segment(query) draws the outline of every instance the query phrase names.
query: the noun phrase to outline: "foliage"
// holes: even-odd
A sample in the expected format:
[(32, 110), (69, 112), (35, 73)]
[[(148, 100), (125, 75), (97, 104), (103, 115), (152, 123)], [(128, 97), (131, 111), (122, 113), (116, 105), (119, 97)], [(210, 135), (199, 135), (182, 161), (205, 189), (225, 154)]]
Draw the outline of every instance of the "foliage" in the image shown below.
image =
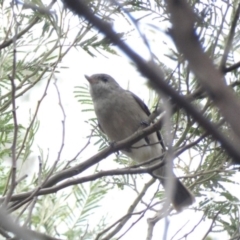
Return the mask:
[[(84, 149), (91, 143), (96, 151), (104, 151), (111, 144), (98, 127), (88, 87), (81, 84), (75, 87), (74, 96), (81, 105), (83, 116), (87, 117), (87, 124), (92, 130), (88, 137), (88, 144), (77, 153), (74, 158), (64, 156), (62, 152), (65, 146), (66, 116), (62, 102), (63, 92), (59, 92), (56, 74), (68, 67), (61, 64), (70, 51), (83, 50), (95, 59), (100, 56), (123, 56), (119, 50), (111, 41), (93, 27), (85, 18), (76, 16), (61, 3), (54, 0), (47, 6), (44, 1), (23, 2), (0, 1), (0, 75), (0, 184), (1, 202), (16, 219), (19, 225), (56, 238), (79, 239), (123, 239), (132, 228), (137, 228), (139, 221), (148, 213), (154, 214), (155, 218), (148, 221), (149, 230), (157, 221), (162, 220), (165, 215), (161, 213), (165, 198), (161, 187), (146, 175), (116, 174), (100, 175), (106, 171), (121, 168), (127, 171), (134, 163), (119, 152), (115, 151), (111, 167), (106, 166), (103, 162), (95, 162), (96, 167), (86, 161)], [(176, 108), (170, 101), (169, 105), (173, 114), (170, 120), (172, 129), (161, 129), (165, 139), (169, 136), (173, 137), (173, 148), (176, 154), (179, 149), (183, 153), (175, 158), (174, 164), (178, 175), (184, 177), (183, 181), (192, 191), (196, 197), (196, 203), (189, 208), (196, 214), (203, 214), (201, 221), (189, 230), (177, 228), (166, 239), (180, 239), (190, 237), (206, 218), (211, 224), (204, 234), (204, 239), (210, 239), (220, 232), (232, 239), (239, 239), (239, 200), (235, 189), (239, 188), (239, 167), (231, 164), (231, 159), (220, 144), (216, 141), (184, 110)], [(156, 62), (163, 71), (167, 83), (181, 95), (186, 97), (212, 123), (227, 136), (232, 136), (231, 128), (218, 109), (200, 86), (195, 76), (191, 73), (189, 64), (168, 38), (161, 39), (163, 30), (170, 36), (169, 14), (164, 1), (102, 1), (90, 0), (85, 2), (93, 14), (111, 26), (117, 27), (120, 20), (129, 26), (124, 32), (116, 30), (117, 36), (123, 41), (128, 41), (132, 35), (143, 40), (149, 56)], [(232, 34), (233, 23), (239, 7), (239, 1), (188, 1), (198, 17), (195, 23), (195, 30), (204, 50), (224, 75), (228, 86), (238, 95), (240, 94), (238, 77), (239, 57), (239, 21)], [(49, 156), (49, 152), (42, 151), (41, 144), (36, 139), (41, 127), (40, 110), (51, 86), (55, 86), (58, 97), (60, 111), (63, 117), (61, 146), (56, 153), (57, 157), (52, 160)], [(112, 220), (108, 214), (103, 214), (95, 221), (95, 214), (104, 208), (104, 199), (118, 191), (128, 199), (128, 207), (120, 219)], [(21, 122), (19, 110), (23, 109), (27, 98), (35, 93), (35, 88), (40, 91), (38, 100)], [(37, 144), (39, 148), (37, 164), (32, 164), (35, 174), (23, 175), (26, 164), (31, 163), (33, 149)], [(165, 106), (154, 91), (150, 89), (149, 106), (152, 111), (158, 105)], [(3, 228), (0, 233), (5, 239), (12, 237), (12, 232)], [(170, 207), (167, 213), (171, 218), (177, 213)], [(230, 37), (233, 37), (230, 49), (226, 51)], [(54, 177), (60, 174), (65, 176), (54, 182)], [(20, 194), (30, 193), (27, 199)], [(73, 170), (69, 176), (63, 174), (69, 171)], [(131, 192), (135, 198), (127, 196)], [(66, 158), (68, 163), (61, 161)]]

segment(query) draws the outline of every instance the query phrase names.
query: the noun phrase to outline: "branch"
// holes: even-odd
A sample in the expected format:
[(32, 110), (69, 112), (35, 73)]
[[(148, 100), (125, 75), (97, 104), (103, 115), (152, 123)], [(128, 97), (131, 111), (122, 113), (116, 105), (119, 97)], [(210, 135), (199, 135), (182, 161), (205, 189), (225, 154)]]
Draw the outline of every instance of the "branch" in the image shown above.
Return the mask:
[(151, 62), (147, 62), (142, 58), (120, 39), (118, 35), (114, 31), (111, 25), (103, 21), (97, 17), (93, 15), (89, 8), (85, 5), (83, 1), (75, 0), (63, 0), (67, 7), (75, 13), (80, 16), (84, 17), (92, 24), (104, 34), (125, 53), (128, 57), (134, 61), (140, 72), (150, 80), (155, 89), (159, 92), (163, 92), (171, 97), (178, 107), (183, 108), (208, 132), (218, 141), (220, 142), (222, 146), (232, 158), (235, 163), (240, 163), (240, 151), (238, 141), (233, 143), (225, 136), (221, 132), (217, 130), (215, 126), (198, 111), (195, 106), (191, 105), (189, 102), (170, 86), (167, 83), (162, 77), (162, 73), (159, 68), (155, 63)]
[(113, 153), (121, 150), (132, 145), (144, 137), (150, 134), (159, 130), (162, 124), (162, 120), (163, 114), (162, 114), (158, 121), (148, 127), (134, 133), (134, 134), (127, 138), (121, 141), (115, 143), (105, 149), (94, 156), (92, 157), (88, 160), (74, 167), (68, 169), (56, 174), (51, 178), (49, 180), (44, 186), (44, 187), (48, 187), (53, 185), (60, 181), (65, 179), (76, 175), (82, 172), (93, 165), (99, 162), (108, 156)]
[[(18, 33), (10, 39), (6, 40), (1, 44), (0, 45), (0, 50), (9, 46), (15, 41), (13, 40), (16, 40), (20, 38), (32, 28), (40, 19), (40, 17), (35, 17), (29, 25), (24, 29), (20, 32)], [(49, 10), (54, 4), (57, 0), (53, 0), (46, 9), (48, 9)]]
[(19, 158), (25, 146), (25, 144), (29, 135), (30, 131), (32, 127), (35, 122), (38, 112), (40, 108), (40, 106), (44, 99), (47, 94), (47, 91), (50, 83), (50, 79), (48, 79), (44, 92), (41, 98), (40, 99), (39, 101), (38, 99), (37, 105), (35, 111), (33, 115), (33, 117), (25, 133), (20, 149), (17, 156), (17, 160)]
[[(129, 167), (121, 169), (116, 169), (99, 172), (94, 174), (79, 178), (66, 181), (53, 187), (38, 188), (30, 192), (23, 193), (12, 196), (11, 201), (15, 203), (11, 206), (9, 211), (13, 211), (32, 199), (33, 197), (43, 195), (51, 194), (68, 187), (79, 184), (96, 180), (100, 178), (108, 176), (112, 176), (128, 174), (132, 175), (133, 174), (137, 174), (150, 173), (154, 170), (162, 167), (165, 165), (165, 161), (159, 161), (159, 159), (163, 158), (163, 154), (157, 158), (151, 159), (149, 161)], [(108, 149), (111, 149), (111, 146), (106, 149), (102, 151), (83, 163), (81, 164), (85, 164), (90, 161), (91, 162), (96, 160), (104, 152)], [(193, 174), (186, 177), (180, 177), (183, 178), (195, 178), (197, 174)], [(70, 173), (78, 174), (76, 169), (74, 173), (74, 169), (77, 167), (72, 167)], [(57, 174), (58, 176), (62, 176), (65, 171)], [(219, 170), (215, 169), (210, 172), (216, 173)], [(148, 165), (148, 167), (142, 168), (138, 168), (144, 165)], [(152, 163), (156, 161), (158, 162), (149, 166), (148, 164)], [(182, 153), (181, 149), (176, 155)], [(0, 198), (0, 202), (4, 200), (4, 198)], [(199, 173), (199, 175), (204, 175), (204, 173)], [(125, 141), (125, 145), (129, 142)], [(131, 137), (127, 139), (131, 139)]]
[[(16, 105), (16, 88), (15, 83), (16, 73), (17, 55), (16, 57), (17, 49), (16, 38), (13, 38), (13, 61), (12, 72), (12, 76), (8, 76), (11, 82), (11, 98), (12, 108), (12, 112), (14, 127), (13, 136), (13, 140), (11, 148), (12, 158), (12, 164), (11, 173), (12, 171), (11, 180), (11, 185), (8, 193), (7, 194), (4, 204), (6, 204), (7, 205), (13, 193), (16, 186), (16, 177), (17, 171), (16, 173), (17, 167), (17, 163), (16, 165), (17, 157), (16, 159), (17, 153), (17, 148), (18, 128), (18, 124), (16, 110), (17, 110)], [(16, 26), (15, 27), (15, 33), (17, 36), (18, 30), (18, 26), (15, 12), (14, 11), (14, 6), (13, 9), (13, 13)]]
[[(70, 186), (92, 181), (96, 180), (102, 177), (129, 174), (139, 174), (148, 173), (154, 170), (154, 169), (162, 167), (162, 166), (166, 163), (161, 161), (147, 168), (143, 168), (131, 169), (132, 168), (116, 169), (112, 170), (104, 171), (83, 177), (66, 181), (53, 187), (45, 188), (44, 188), (40, 190), (39, 189), (29, 192), (17, 194), (13, 196), (12, 195), (11, 201), (19, 201), (24, 200), (24, 203), (30, 200), (34, 197), (36, 196), (45, 195), (53, 193), (55, 193), (60, 190)], [(0, 201), (4, 200), (6, 198), (0, 198)], [(13, 208), (11, 208), (12, 212)], [(15, 206), (14, 209), (15, 211)]]
[(164, 204), (161, 210), (157, 212), (156, 213), (154, 217), (150, 218), (147, 219), (148, 227), (147, 236), (146, 240), (151, 240), (153, 236), (153, 231), (156, 224), (159, 221), (165, 217), (166, 219), (163, 235), (164, 235), (163, 238), (165, 240), (167, 236), (166, 236), (168, 231), (169, 223), (169, 219), (168, 221), (167, 217), (173, 209), (173, 207), (168, 208), (169, 204), (168, 203), (166, 204)]
[[(62, 126), (62, 141), (60, 147), (60, 149), (58, 153), (57, 158), (54, 163), (46, 177), (42, 183), (33, 191), (31, 193), (28, 197), (21, 202), (18, 203), (13, 206), (11, 206), (11, 211), (18, 209), (20, 207), (29, 201), (34, 197), (38, 196), (38, 193), (40, 190), (46, 183), (49, 179), (53, 173), (57, 165), (57, 164), (60, 160), (61, 154), (64, 147), (65, 135), (65, 123), (66, 117), (64, 109), (62, 104), (61, 99), (60, 93), (58, 87), (56, 83), (57, 80), (55, 80), (54, 84), (57, 92), (58, 98), (58, 102), (63, 115)], [(48, 88), (51, 78), (50, 78), (47, 83), (43, 96), (44, 97)]]
[[(102, 177), (109, 176), (117, 175), (130, 174), (149, 173), (153, 168), (161, 167), (166, 163), (162, 162), (159, 162), (159, 159), (163, 158), (163, 155), (140, 164), (137, 164), (128, 168), (113, 170), (105, 171), (88, 176), (83, 178), (79, 178), (74, 180), (69, 180), (55, 187), (50, 187), (55, 184), (62, 180), (69, 178), (76, 175), (80, 173), (79, 171), (83, 171), (96, 163), (100, 162), (103, 158), (111, 154), (116, 151), (118, 151), (131, 145), (132, 141), (136, 141), (141, 138), (159, 129), (162, 125), (162, 119), (165, 113), (162, 113), (158, 121), (152, 125), (142, 130), (137, 132), (128, 138), (120, 142), (118, 142), (103, 150), (86, 161), (76, 166), (60, 172), (55, 175), (48, 180), (49, 188), (48, 185), (45, 185), (45, 189), (40, 190), (40, 189), (25, 193), (16, 195), (12, 197), (11, 201), (17, 201), (24, 200), (20, 205), (27, 202), (35, 196), (48, 194), (56, 192), (64, 188), (77, 184), (98, 179)], [(178, 149), (174, 154), (174, 159), (188, 149), (196, 145), (209, 134), (205, 133), (195, 141), (186, 145), (182, 148)], [(154, 161), (158, 161), (157, 165), (143, 169), (137, 169), (134, 172), (133, 169), (141, 167), (146, 166), (154, 162)], [(159, 108), (149, 116), (149, 121), (153, 121), (159, 112)], [(195, 174), (180, 178), (185, 178), (196, 177), (196, 174)], [(222, 121), (216, 126), (220, 127), (223, 122)], [(219, 170), (215, 169), (211, 172), (216, 172)], [(4, 198), (0, 198), (0, 201), (4, 200)], [(202, 172), (198, 175), (204, 175)], [(17, 207), (15, 206), (11, 210), (15, 209)], [(113, 150), (117, 148), (119, 150)]]
[(236, 146), (240, 144), (240, 132), (239, 123), (238, 119), (240, 119), (240, 104), (239, 99), (235, 96), (233, 91), (227, 87), (225, 83), (222, 75), (220, 71), (216, 69), (209, 57), (204, 53), (200, 43), (194, 29), (195, 15), (193, 11), (190, 7), (185, 0), (180, 0), (177, 2), (173, 0), (169, 0), (165, 2), (167, 2), (168, 10), (171, 16), (172, 30), (171, 28), (170, 33), (180, 53), (182, 53), (187, 61), (189, 62), (189, 65), (193, 72), (196, 76), (199, 82), (204, 88), (217, 107), (218, 107), (221, 113), (231, 126), (235, 134), (232, 137), (234, 138), (231, 144)]
[(232, 46), (232, 42), (234, 37), (235, 31), (237, 24), (238, 19), (239, 21), (240, 11), (240, 4), (239, 4), (234, 16), (231, 27), (226, 44), (220, 66), (220, 70), (224, 72), (225, 72), (226, 64), (227, 59), (230, 49)]
[(54, 238), (47, 235), (30, 230), (24, 227), (20, 227), (2, 208), (0, 208), (0, 216), (1, 228), (8, 232), (14, 233), (17, 237), (18, 238), (11, 238), (17, 240), (15, 239), (33, 240), (31, 239), (38, 240), (59, 240), (61, 239)]
[(229, 67), (223, 69), (222, 71), (225, 73), (231, 72), (232, 71), (240, 67), (240, 61), (236, 63)]
[(31, 23), (24, 29), (16, 35), (10, 39), (5, 41), (1, 44), (0, 45), (0, 50), (7, 47), (13, 43), (14, 39), (18, 39), (20, 38), (32, 28), (40, 19), (39, 17), (35, 17)]
[[(33, 191), (13, 196), (10, 201), (17, 201), (24, 200), (24, 203), (32, 199), (34, 196), (43, 195), (55, 192), (59, 190), (58, 188), (48, 188), (51, 186), (63, 180), (77, 175), (90, 167), (95, 164), (99, 162), (111, 154), (120, 150), (128, 147), (132, 145), (136, 142), (148, 135), (154, 132), (158, 131), (162, 124), (162, 119), (164, 114), (162, 113), (157, 121), (153, 124), (146, 128), (140, 130), (136, 132), (131, 136), (119, 142), (116, 142), (84, 162), (61, 172), (57, 173), (53, 176), (46, 182), (44, 181), (41, 186), (34, 190)], [(106, 175), (106, 176), (116, 174), (124, 174), (125, 171), (127, 174), (131, 174), (143, 173), (156, 167), (153, 164), (152, 167), (147, 169), (130, 169), (126, 172), (126, 169), (105, 171), (106, 172), (98, 173), (98, 175), (88, 176), (87, 179), (81, 178), (80, 182), (81, 181), (89, 181), (100, 177)], [(70, 181), (66, 181), (62, 187), (66, 187), (69, 186)], [(163, 166), (166, 163), (160, 162), (157, 166), (159, 167)], [(4, 201), (5, 198), (0, 198), (0, 201)], [(155, 159), (148, 161), (151, 162)], [(45, 189), (39, 190), (44, 187)]]
[[(142, 211), (140, 217), (139, 215), (138, 219), (133, 222), (124, 233), (123, 233), (116, 239), (118, 240), (124, 236), (128, 231), (142, 219), (147, 211), (152, 209), (154, 206), (155, 205), (159, 203), (156, 203), (152, 204), (153, 201), (156, 197), (157, 192), (159, 192), (159, 187), (160, 183), (159, 181), (158, 187), (156, 191), (153, 195), (149, 203), (147, 204), (144, 203), (143, 199), (141, 199), (141, 201), (145, 206), (146, 204), (146, 206), (145, 210)], [(140, 194), (137, 190), (136, 188), (136, 191), (138, 195)], [(163, 205), (162, 209), (164, 207)]]

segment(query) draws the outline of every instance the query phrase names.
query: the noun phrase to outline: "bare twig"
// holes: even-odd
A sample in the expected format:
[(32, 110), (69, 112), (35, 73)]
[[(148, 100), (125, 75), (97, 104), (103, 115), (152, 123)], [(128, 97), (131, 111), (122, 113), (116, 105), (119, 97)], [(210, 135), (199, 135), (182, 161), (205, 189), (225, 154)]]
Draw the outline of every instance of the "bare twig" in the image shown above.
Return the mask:
[[(47, 93), (47, 89), (48, 89), (50, 83), (50, 79), (49, 79), (44, 90), (44, 92), (40, 100), (38, 101), (37, 108), (36, 108), (34, 116), (25, 134), (22, 145), (21, 145), (18, 156), (17, 155), (17, 159), (19, 157), (22, 150), (24, 149), (25, 143), (27, 139), (27, 137), (32, 126), (36, 118), (40, 105)], [(12, 176), (13, 172), (11, 169), (10, 176)]]
[(173, 240), (174, 237), (186, 226), (189, 222), (189, 220), (185, 222), (177, 231), (172, 237), (171, 240)]
[(35, 121), (41, 104), (43, 100), (47, 94), (47, 92), (50, 82), (50, 78), (47, 82), (45, 89), (42, 96), (38, 102), (37, 101), (37, 105), (32, 119), (25, 133), (21, 146), (17, 156), (17, 160), (19, 158), (25, 146), (25, 144), (31, 129)]
[(119, 219), (111, 225), (102, 231), (103, 232), (98, 233), (97, 238), (96, 236), (95, 240), (98, 240), (102, 235), (106, 233), (112, 228), (123, 221), (125, 218), (131, 216), (129, 217), (136, 215), (140, 215), (147, 210), (148, 207), (145, 207), (147, 208), (141, 211), (137, 212), (128, 213)]
[[(146, 183), (144, 187), (140, 193), (131, 205), (129, 209), (128, 210), (127, 214), (128, 214), (132, 213), (145, 194), (148, 189), (155, 181), (155, 179), (151, 179), (148, 183)], [(128, 215), (128, 217), (124, 218), (118, 225), (115, 229), (102, 239), (104, 240), (108, 240), (112, 238), (117, 232), (119, 232), (126, 223), (131, 217), (131, 215)], [(96, 240), (98, 239), (100, 238), (96, 238)]]
[[(163, 218), (167, 216), (171, 212), (173, 208), (172, 207), (167, 209), (164, 207), (159, 211), (157, 212), (153, 218), (149, 218), (148, 221), (148, 229), (147, 236), (146, 240), (151, 240), (153, 235), (153, 230), (156, 223)], [(167, 223), (165, 223), (166, 225), (165, 224), (166, 230), (165, 228), (164, 234), (168, 233), (167, 232), (167, 227), (168, 229)], [(167, 238), (163, 238), (164, 240)]]
[[(64, 109), (62, 105), (61, 100), (60, 94), (57, 86), (55, 82), (56, 91), (57, 90), (59, 105), (61, 109), (63, 114), (62, 129), (62, 140), (59, 152), (58, 153), (57, 158), (47, 176), (44, 180), (27, 198), (22, 201), (17, 203), (12, 206), (11, 205), (10, 211), (13, 211), (17, 209), (32, 199), (33, 197), (38, 196), (38, 193), (40, 190), (49, 179), (54, 171), (57, 165), (57, 164), (60, 160), (62, 151), (64, 147), (65, 135), (65, 121), (66, 117)], [(43, 96), (47, 93), (45, 92), (48, 87), (51, 77), (48, 81), (47, 86), (45, 89)]]
[(16, 181), (16, 186), (22, 181), (28, 177), (28, 175), (26, 174), (24, 175), (17, 180)]
[(218, 216), (221, 212), (223, 208), (222, 206), (220, 209), (215, 215), (212, 220), (212, 222), (209, 228), (203, 237), (202, 240), (206, 239), (208, 235), (211, 231), (215, 222), (216, 221)]
[[(31, 203), (27, 218), (23, 225), (25, 228), (28, 224), (28, 222), (29, 224), (32, 218), (32, 213), (35, 205), (37, 201), (37, 197), (36, 195), (33, 199), (33, 201)], [(39, 165), (38, 178), (38, 186), (41, 186), (42, 169), (42, 160), (40, 156), (38, 157), (39, 161)]]
[[(152, 203), (159, 189), (159, 187), (158, 187), (156, 192), (154, 194), (152, 198), (148, 204), (147, 204), (145, 209), (138, 218), (138, 219), (131, 224), (126, 231), (117, 238), (117, 240), (121, 238), (135, 225), (142, 219), (147, 211), (153, 207)], [(143, 201), (141, 198), (141, 202)], [(138, 194), (139, 196), (139, 193)]]
[[(205, 218), (205, 214), (203, 214), (201, 218), (189, 232), (185, 234), (179, 239), (178, 240), (185, 239), (189, 236), (188, 235), (192, 233), (199, 225), (204, 219)], [(182, 231), (182, 229), (185, 225), (179, 229), (174, 235), (171, 239), (172, 240), (177, 234), (177, 232), (178, 234), (181, 229)]]
[(70, 160), (69, 160), (63, 169), (67, 169), (67, 168), (72, 162), (76, 160), (79, 155), (89, 146), (91, 139), (91, 138), (93, 134), (94, 130), (92, 130), (90, 136), (91, 137), (89, 137), (87, 142), (79, 152)]
[[(18, 39), (20, 38), (32, 28), (35, 24), (39, 22), (40, 18), (41, 17), (35, 17), (27, 27), (20, 32), (16, 34), (15, 33), (15, 37), (14, 35), (13, 38), (6, 40), (2, 43), (0, 45), (0, 50), (7, 47), (13, 43), (14, 41), (14, 39)], [(54, 4), (57, 0), (53, 0), (49, 5), (47, 8), (48, 9), (50, 9)]]
[(58, 103), (62, 112), (63, 117), (62, 124), (62, 140), (60, 148), (58, 154), (56, 162), (60, 161), (61, 155), (64, 147), (65, 141), (65, 128), (66, 128), (65, 124), (66, 120), (66, 116), (64, 108), (62, 104), (60, 92), (57, 85), (57, 78), (55, 78), (54, 86), (55, 86), (57, 93), (58, 99)]
[[(16, 60), (17, 62), (16, 55), (17, 50), (16, 47), (17, 47), (16, 40), (16, 36), (13, 40), (13, 59), (12, 76), (8, 76), (11, 82), (11, 95), (12, 111), (14, 127), (13, 140), (11, 148), (12, 159), (11, 178), (11, 184), (5, 200), (4, 205), (7, 205), (13, 193), (16, 186), (16, 167), (17, 169), (16, 160), (17, 162), (16, 153), (17, 142), (18, 132), (18, 126), (16, 110), (16, 89), (14, 81), (16, 77)], [(18, 26), (15, 14), (15, 12), (13, 12), (16, 26), (15, 27), (15, 33), (17, 36), (18, 30)], [(15, 2), (12, 2), (13, 6), (14, 5), (13, 3)]]

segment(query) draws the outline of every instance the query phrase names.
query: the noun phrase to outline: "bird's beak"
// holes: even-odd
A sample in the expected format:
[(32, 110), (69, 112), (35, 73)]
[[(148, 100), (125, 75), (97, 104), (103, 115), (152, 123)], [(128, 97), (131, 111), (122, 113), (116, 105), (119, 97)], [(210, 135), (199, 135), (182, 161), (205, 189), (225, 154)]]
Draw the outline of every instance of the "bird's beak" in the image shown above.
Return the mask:
[(96, 83), (97, 82), (96, 79), (93, 78), (89, 76), (85, 75), (85, 77), (88, 81), (90, 84)]

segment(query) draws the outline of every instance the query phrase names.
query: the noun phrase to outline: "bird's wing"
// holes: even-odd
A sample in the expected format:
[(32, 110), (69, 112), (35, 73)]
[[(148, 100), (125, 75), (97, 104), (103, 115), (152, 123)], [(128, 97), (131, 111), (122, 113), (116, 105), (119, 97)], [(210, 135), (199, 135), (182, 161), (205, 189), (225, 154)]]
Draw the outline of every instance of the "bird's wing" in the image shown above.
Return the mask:
[[(151, 113), (149, 109), (145, 103), (136, 95), (133, 93), (129, 91), (128, 91), (136, 101), (140, 107), (146, 114), (148, 116), (150, 116)], [(156, 134), (159, 141), (163, 149), (165, 150), (165, 145), (164, 147), (163, 139), (160, 133), (160, 131), (157, 131)], [(147, 139), (144, 140), (148, 141)]]
[(99, 122), (98, 121), (98, 126), (101, 131), (105, 134), (105, 133)]
[(133, 93), (129, 91), (126, 92), (129, 92), (138, 104), (142, 110), (146, 113), (146, 114), (148, 117), (151, 113), (149, 109), (145, 103), (136, 95)]

